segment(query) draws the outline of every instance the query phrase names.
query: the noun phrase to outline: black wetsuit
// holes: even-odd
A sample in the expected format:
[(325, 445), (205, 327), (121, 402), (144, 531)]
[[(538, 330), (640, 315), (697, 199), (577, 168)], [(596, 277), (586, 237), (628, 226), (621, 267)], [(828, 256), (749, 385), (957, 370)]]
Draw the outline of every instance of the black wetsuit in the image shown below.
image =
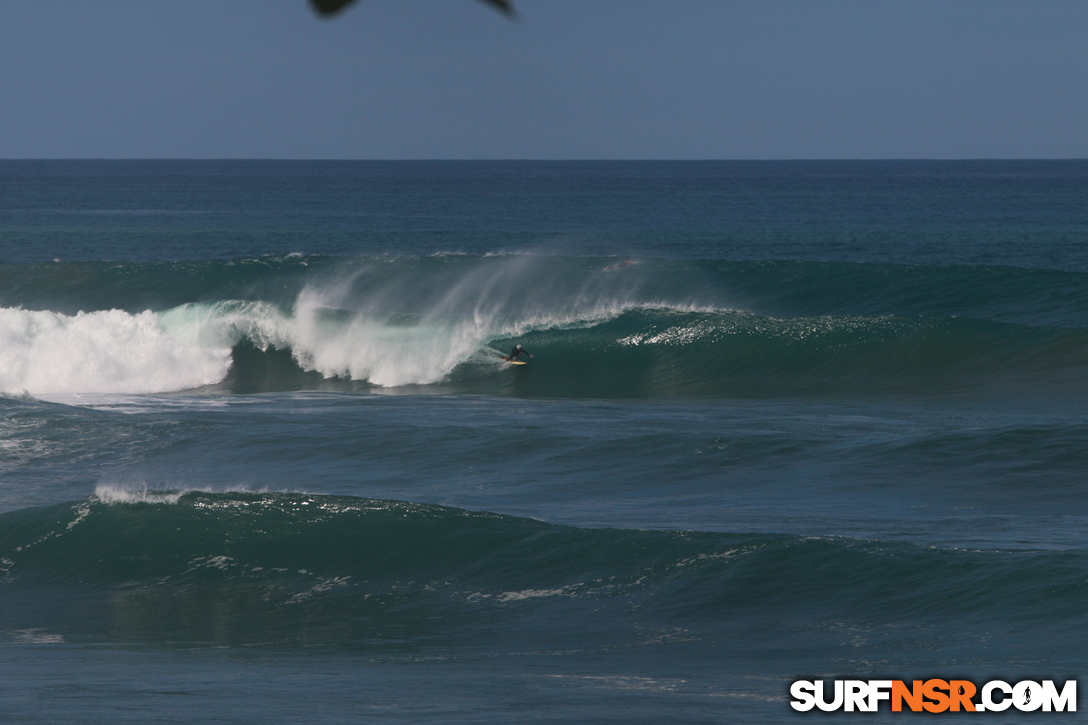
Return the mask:
[(520, 355), (525, 354), (529, 355), (529, 357), (532, 357), (525, 349), (520, 346), (516, 346), (505, 360), (512, 361), (517, 359)]

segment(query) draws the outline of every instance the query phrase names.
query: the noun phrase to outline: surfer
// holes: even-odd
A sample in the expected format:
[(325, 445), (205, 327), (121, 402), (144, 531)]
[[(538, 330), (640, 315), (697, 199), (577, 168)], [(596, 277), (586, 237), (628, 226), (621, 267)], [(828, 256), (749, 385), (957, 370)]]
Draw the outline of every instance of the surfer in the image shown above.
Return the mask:
[(509, 356), (502, 358), (510, 363), (514, 361), (523, 354), (528, 355), (529, 358), (534, 357), (524, 349), (521, 344), (517, 344), (511, 352)]

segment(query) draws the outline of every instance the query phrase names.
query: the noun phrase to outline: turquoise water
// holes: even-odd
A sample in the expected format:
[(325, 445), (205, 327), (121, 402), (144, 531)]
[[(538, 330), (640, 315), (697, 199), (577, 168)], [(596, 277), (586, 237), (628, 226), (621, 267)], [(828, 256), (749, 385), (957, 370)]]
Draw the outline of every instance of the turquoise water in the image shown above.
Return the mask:
[[(0, 720), (20, 722), (742, 722), (792, 721), (788, 684), (799, 677), (1067, 679), (1084, 669), (1088, 550), (1088, 408), (1088, 162), (944, 162), (650, 163), (0, 162), (0, 673)], [(520, 342), (534, 355), (528, 366), (508, 366), (498, 357)]]

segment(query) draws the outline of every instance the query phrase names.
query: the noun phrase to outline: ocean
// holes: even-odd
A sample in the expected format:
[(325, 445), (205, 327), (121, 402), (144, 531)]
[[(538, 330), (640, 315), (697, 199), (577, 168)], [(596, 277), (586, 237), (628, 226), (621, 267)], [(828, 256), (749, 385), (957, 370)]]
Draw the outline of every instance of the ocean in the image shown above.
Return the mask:
[[(0, 721), (15, 723), (778, 723), (822, 716), (792, 709), (790, 684), (797, 679), (1072, 680), (1088, 667), (1088, 161), (549, 162), (0, 161)], [(885, 703), (877, 714), (840, 713), (832, 719), (897, 720)], [(533, 356), (521, 367), (501, 360), (518, 343)], [(1021, 722), (1017, 709), (972, 720)]]

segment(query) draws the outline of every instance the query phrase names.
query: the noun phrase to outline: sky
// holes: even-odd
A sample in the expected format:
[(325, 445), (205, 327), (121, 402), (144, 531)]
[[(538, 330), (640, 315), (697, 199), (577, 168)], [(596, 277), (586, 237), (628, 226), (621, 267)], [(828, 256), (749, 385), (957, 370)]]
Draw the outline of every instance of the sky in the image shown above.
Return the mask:
[(520, 16), (516, 23), (476, 0), (361, 0), (333, 20), (319, 19), (302, 0), (38, 0), (0, 3), (0, 158), (536, 159), (1088, 158), (1088, 0), (513, 0)]

